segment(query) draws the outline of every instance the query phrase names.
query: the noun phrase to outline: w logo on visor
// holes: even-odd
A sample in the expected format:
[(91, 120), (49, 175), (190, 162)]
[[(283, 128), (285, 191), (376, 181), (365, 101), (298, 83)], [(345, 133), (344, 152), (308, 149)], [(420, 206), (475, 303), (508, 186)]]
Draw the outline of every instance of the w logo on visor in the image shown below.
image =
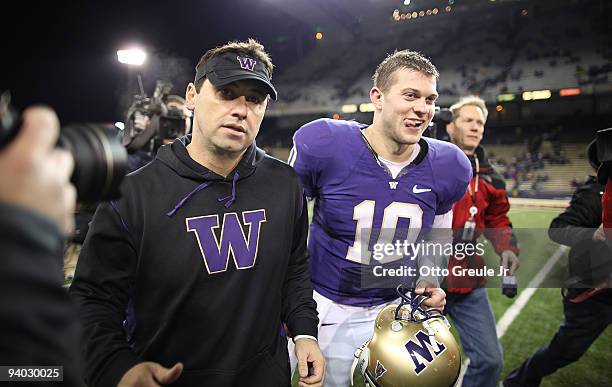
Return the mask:
[(253, 59), (248, 57), (244, 57), (238, 56), (236, 57), (242, 69), (253, 71), (255, 66), (257, 62)]

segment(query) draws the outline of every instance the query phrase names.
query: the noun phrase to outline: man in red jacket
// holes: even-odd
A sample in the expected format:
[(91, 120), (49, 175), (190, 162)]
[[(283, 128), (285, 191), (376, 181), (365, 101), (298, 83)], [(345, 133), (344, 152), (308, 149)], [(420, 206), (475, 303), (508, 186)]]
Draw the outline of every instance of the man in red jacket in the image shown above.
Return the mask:
[[(507, 214), (510, 208), (503, 178), (491, 165), (486, 156), (484, 149), (480, 146), (488, 113), (483, 99), (473, 96), (463, 98), (450, 108), (453, 115), (453, 121), (447, 125), (447, 131), (452, 142), (460, 148), (470, 159), (473, 169), (473, 177), (463, 198), (453, 205), (453, 229), (463, 242), (475, 241), (483, 232), (502, 259), (503, 266), (508, 269), (511, 276), (520, 264), (517, 255), (519, 251), (512, 230), (512, 226)], [(450, 257), (449, 264), (450, 273), (447, 279), (448, 294), (445, 312), (451, 316), (459, 334), (464, 351), (471, 361), (463, 379), (463, 386), (496, 386), (503, 366), (502, 349), (496, 333), (495, 319), (484, 287), (485, 279), (481, 277), (453, 276), (453, 267), (458, 266), (463, 269), (476, 269), (484, 267), (482, 256), (474, 255), (461, 259)]]
[(604, 161), (599, 168), (597, 177), (600, 184), (604, 186), (604, 193), (602, 197), (602, 222), (603, 228), (608, 240), (612, 239), (612, 161)]

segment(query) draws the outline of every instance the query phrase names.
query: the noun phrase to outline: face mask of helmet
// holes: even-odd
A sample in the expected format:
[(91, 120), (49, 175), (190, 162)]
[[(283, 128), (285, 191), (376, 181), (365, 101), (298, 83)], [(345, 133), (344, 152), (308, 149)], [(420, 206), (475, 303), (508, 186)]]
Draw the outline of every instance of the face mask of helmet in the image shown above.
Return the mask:
[(354, 370), (358, 367), (368, 387), (381, 387), (392, 386), (396, 387), (411, 386), (431, 387), (436, 386), (453, 386), (459, 375), (461, 359), (458, 345), (450, 331), (450, 325), (439, 309), (426, 309), (421, 305), (428, 297), (415, 294), (412, 290), (403, 289), (400, 284), (397, 289), (401, 301), (399, 305), (391, 304), (382, 309), (375, 320), (374, 333), (372, 339), (363, 344), (355, 353), (355, 359), (351, 371), (351, 386)]

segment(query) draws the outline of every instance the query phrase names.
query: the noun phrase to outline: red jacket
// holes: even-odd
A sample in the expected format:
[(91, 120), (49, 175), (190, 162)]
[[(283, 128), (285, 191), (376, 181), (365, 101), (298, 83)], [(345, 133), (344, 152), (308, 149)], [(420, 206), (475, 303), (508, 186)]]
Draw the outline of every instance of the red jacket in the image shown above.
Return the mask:
[[(509, 202), (507, 198), (504, 179), (493, 167), (486, 156), (484, 149), (479, 146), (476, 150), (474, 156), (469, 156), (473, 169), (473, 177), (464, 197), (453, 205), (453, 228), (455, 236), (460, 236), (466, 222), (470, 217), (470, 207), (475, 205), (478, 210), (474, 218), (476, 229), (474, 235), (474, 240), (483, 233), (491, 242), (495, 250), (499, 255), (506, 250), (511, 250), (518, 255), (519, 251), (510, 220), (507, 215), (510, 208)], [(482, 257), (477, 254), (466, 259), (460, 260), (450, 257), (449, 264), (449, 275), (446, 280), (448, 291), (452, 293), (469, 293), (474, 288), (484, 286), (486, 280), (482, 277), (456, 277), (452, 275), (452, 266), (459, 266), (466, 268), (480, 268), (484, 265)], [(478, 166), (475, 160), (475, 155), (478, 159)]]
[(602, 221), (605, 232), (608, 238), (612, 238), (612, 178), (607, 180), (602, 200)]

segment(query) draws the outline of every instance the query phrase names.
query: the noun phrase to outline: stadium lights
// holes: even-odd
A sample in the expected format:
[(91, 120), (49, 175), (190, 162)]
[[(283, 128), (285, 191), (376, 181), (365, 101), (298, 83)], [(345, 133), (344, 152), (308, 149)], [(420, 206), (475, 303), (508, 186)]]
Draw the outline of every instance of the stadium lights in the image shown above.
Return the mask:
[(541, 90), (537, 91), (533, 91), (532, 94), (534, 100), (547, 99), (551, 98), (552, 94), (550, 90)]
[(500, 102), (509, 102), (515, 100), (516, 97), (515, 94), (507, 93), (505, 94), (501, 94), (497, 95), (497, 101)]
[(522, 97), (524, 101), (549, 99), (550, 98), (552, 94), (550, 90), (535, 90), (537, 91), (533, 91), (523, 92)]
[(576, 96), (581, 94), (581, 89), (579, 88), (566, 88), (568, 89), (563, 89), (559, 90), (559, 95), (562, 97), (572, 96)]
[(374, 112), (375, 110), (374, 104), (372, 103), (363, 103), (359, 105), (359, 111), (362, 112)]
[(357, 112), (357, 105), (355, 104), (345, 104), (347, 105), (343, 105), (341, 108), (342, 113), (353, 113)]
[(143, 64), (146, 59), (146, 53), (142, 49), (136, 48), (132, 48), (130, 49), (118, 50), (117, 52), (118, 62), (126, 64), (139, 66)]
[(392, 20), (397, 21), (411, 19), (415, 19), (421, 17), (438, 15), (440, 9), (436, 8), (432, 8), (434, 9), (429, 9), (417, 11), (402, 13), (399, 9), (395, 9), (392, 14)]

